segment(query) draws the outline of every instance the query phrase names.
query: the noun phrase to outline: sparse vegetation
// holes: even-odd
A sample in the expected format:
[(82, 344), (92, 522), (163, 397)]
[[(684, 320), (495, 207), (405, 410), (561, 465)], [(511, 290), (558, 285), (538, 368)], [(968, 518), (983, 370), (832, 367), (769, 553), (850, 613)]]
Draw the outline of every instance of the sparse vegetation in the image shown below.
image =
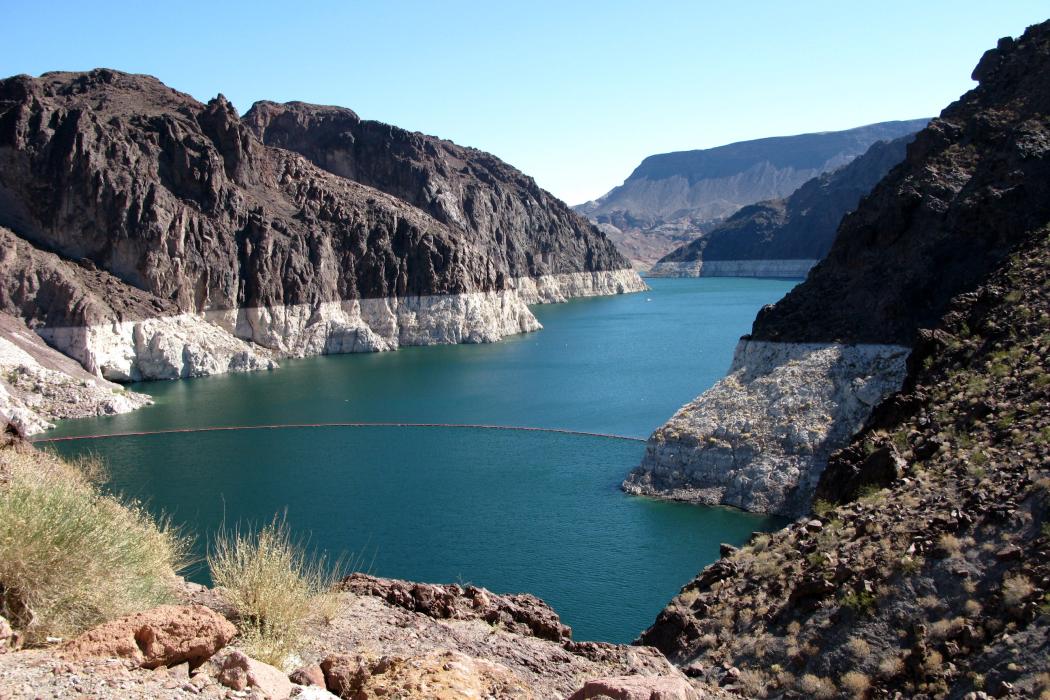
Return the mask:
[(1002, 589), (1003, 601), (1006, 606), (1013, 607), (1021, 604), (1036, 590), (1031, 581), (1024, 575), (1006, 576), (1003, 582)]
[(25, 446), (11, 446), (0, 452), (0, 472), (5, 482), (0, 490), (0, 612), (25, 633), (28, 643), (42, 642), (46, 637), (69, 637), (111, 618), (148, 608), (173, 599), (176, 572), (187, 563), (190, 541), (166, 521), (154, 519), (140, 504), (124, 501), (104, 492), (99, 485), (103, 470), (98, 460), (65, 461)]
[(858, 615), (869, 615), (875, 610), (877, 603), (876, 597), (871, 593), (864, 591), (853, 591), (848, 593), (843, 597), (841, 602), (843, 606), (852, 610)]
[(864, 698), (871, 685), (871, 679), (866, 675), (858, 671), (849, 671), (842, 676), (841, 681), (842, 688), (853, 698)]
[(835, 508), (834, 504), (827, 501), (818, 499), (812, 505), (813, 512), (820, 517), (827, 517)]
[(835, 697), (837, 693), (835, 685), (830, 679), (819, 677), (814, 674), (805, 674), (798, 681), (798, 689), (807, 696), (819, 700), (828, 700)]
[(304, 542), (293, 539), (285, 518), (279, 516), (258, 532), (220, 531), (207, 559), (214, 583), (226, 589), (226, 597), (238, 613), (243, 644), (255, 658), (280, 667), (284, 666), (300, 645), (306, 621), (313, 615), (332, 616), (336, 602), (332, 589), (342, 569), (341, 562), (330, 562), (323, 556), (309, 556)]

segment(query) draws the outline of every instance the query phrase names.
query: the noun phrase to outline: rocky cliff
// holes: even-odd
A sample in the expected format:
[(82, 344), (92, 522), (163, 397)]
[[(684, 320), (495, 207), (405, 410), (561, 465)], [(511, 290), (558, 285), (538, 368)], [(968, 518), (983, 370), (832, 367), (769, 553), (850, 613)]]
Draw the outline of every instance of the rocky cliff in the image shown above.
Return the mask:
[[(688, 674), (750, 697), (899, 697), (918, 698), (1045, 697), (1050, 688), (1050, 440), (1050, 228), (1041, 228), (1021, 244), (1009, 260), (975, 290), (958, 295), (939, 324), (921, 336), (912, 353), (903, 389), (878, 405), (867, 426), (832, 457), (817, 486), (817, 512), (771, 536), (759, 536), (703, 571), (670, 603), (639, 641), (657, 646)], [(1023, 37), (1021, 47), (1039, 35)]]
[[(862, 429), (842, 444), (810, 478), (817, 498), (811, 513), (775, 535), (756, 535), (743, 549), (723, 548), (724, 557), (688, 583), (638, 641), (661, 648), (687, 674), (745, 697), (963, 698), (1046, 697), (1050, 690), (1050, 415), (1050, 205), (1050, 21), (985, 53), (973, 75), (981, 84), (950, 107), (914, 143), (903, 166), (893, 171), (842, 225), (833, 252), (789, 298), (760, 315), (748, 345), (801, 349), (808, 339), (823, 353), (860, 347), (906, 348), (910, 353), (896, 390), (875, 404)], [(789, 360), (752, 384), (805, 367)], [(809, 387), (785, 385), (782, 393), (807, 401)], [(758, 479), (751, 488), (770, 492), (770, 481)]]
[(903, 162), (889, 173), (841, 224), (829, 255), (784, 300), (759, 312), (751, 336), (741, 340), (730, 375), (676, 415), (650, 438), (645, 459), (624, 484), (628, 491), (708, 502), (714, 500), (753, 509), (795, 515), (807, 511), (814, 489), (831, 453), (844, 446), (878, 402), (900, 387), (905, 375), (904, 359), (922, 329), (936, 325), (955, 296), (973, 290), (1050, 220), (1050, 87), (1045, 79), (1050, 62), (1046, 27), (1036, 27), (1017, 43), (1007, 39), (982, 59), (972, 75), (980, 83), (918, 133)]
[(359, 118), (348, 110), (304, 105), (257, 104), (243, 120), (221, 95), (204, 105), (152, 78), (102, 69), (84, 73), (47, 73), (38, 78), (19, 76), (0, 81), (0, 221), (7, 271), (0, 310), (22, 319), (52, 346), (79, 361), (90, 372), (115, 380), (167, 378), (271, 367), (274, 357), (392, 349), (405, 344), (490, 341), (539, 327), (526, 304), (586, 295), (638, 291), (645, 286), (602, 234), (528, 178), (491, 155)]
[(877, 141), (861, 156), (841, 168), (809, 180), (787, 198), (767, 201), (744, 207), (706, 235), (678, 248), (659, 260), (648, 275), (679, 277), (716, 276), (805, 277), (811, 267), (826, 255), (834, 242), (839, 223), (845, 215), (856, 208), (860, 200), (896, 165), (904, 159), (907, 144), (912, 140), (912, 134), (892, 141)]
[(617, 241), (630, 256), (646, 267), (677, 247), (705, 233), (742, 207), (762, 201), (786, 197), (809, 180), (821, 174), (841, 167), (862, 154), (876, 141), (894, 139), (911, 134), (923, 127), (928, 119), (878, 123), (844, 131), (768, 138), (730, 144), (710, 149), (660, 154), (646, 158), (622, 184), (597, 200), (575, 208), (596, 222), (612, 225), (617, 229)]

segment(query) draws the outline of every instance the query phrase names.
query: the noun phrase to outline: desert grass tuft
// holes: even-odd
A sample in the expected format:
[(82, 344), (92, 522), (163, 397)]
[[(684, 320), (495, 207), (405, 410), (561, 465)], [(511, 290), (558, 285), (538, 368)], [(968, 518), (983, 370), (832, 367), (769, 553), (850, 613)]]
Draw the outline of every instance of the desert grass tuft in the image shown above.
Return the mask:
[(308, 620), (316, 616), (331, 618), (338, 602), (332, 590), (343, 569), (341, 561), (331, 562), (322, 555), (310, 556), (305, 541), (294, 539), (284, 517), (280, 516), (259, 531), (221, 530), (216, 537), (208, 562), (214, 584), (225, 589), (226, 598), (238, 613), (243, 644), (253, 657), (282, 668), (299, 650)]
[(0, 579), (0, 612), (24, 632), (27, 643), (40, 643), (48, 637), (71, 637), (103, 621), (173, 600), (176, 572), (187, 565), (191, 542), (165, 520), (154, 519), (139, 503), (124, 501), (103, 491), (99, 485), (104, 475), (100, 461), (92, 460), (65, 461), (27, 446), (11, 446), (0, 451)]

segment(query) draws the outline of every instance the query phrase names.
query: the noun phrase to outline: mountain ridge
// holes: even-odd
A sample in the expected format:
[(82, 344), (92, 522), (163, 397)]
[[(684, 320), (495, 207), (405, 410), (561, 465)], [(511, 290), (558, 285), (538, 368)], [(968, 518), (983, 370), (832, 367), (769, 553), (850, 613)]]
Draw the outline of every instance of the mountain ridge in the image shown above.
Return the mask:
[[(704, 236), (676, 249), (659, 260), (650, 272), (650, 276), (722, 276), (726, 261), (734, 261), (733, 270), (728, 274), (741, 275), (751, 268), (757, 276), (765, 276), (773, 261), (782, 262), (796, 261), (800, 263), (791, 276), (804, 277), (809, 268), (825, 256), (832, 245), (841, 219), (896, 165), (904, 159), (907, 144), (914, 138), (910, 135), (890, 141), (877, 141), (863, 154), (844, 166), (811, 179), (786, 198), (761, 202), (744, 207)], [(754, 261), (750, 267), (743, 261)]]
[(616, 227), (620, 234), (610, 231), (637, 264), (650, 264), (680, 245), (709, 231), (721, 221), (742, 207), (760, 201), (785, 197), (813, 177), (842, 166), (863, 153), (876, 141), (893, 139), (915, 132), (926, 123), (927, 118), (876, 123), (846, 130), (774, 137), (733, 143), (713, 148), (653, 155), (646, 158), (622, 184), (600, 198), (575, 207), (576, 211), (599, 223)]

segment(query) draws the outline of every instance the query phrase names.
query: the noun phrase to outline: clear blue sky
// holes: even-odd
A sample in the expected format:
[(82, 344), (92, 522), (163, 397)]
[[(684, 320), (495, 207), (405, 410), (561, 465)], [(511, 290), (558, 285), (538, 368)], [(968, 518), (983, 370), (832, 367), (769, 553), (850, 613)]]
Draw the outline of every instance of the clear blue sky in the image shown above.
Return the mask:
[(653, 153), (706, 147), (766, 136), (839, 129), (878, 121), (934, 115), (973, 85), (968, 76), (985, 48), (1050, 16), (1050, 6), (1044, 1), (712, 2), (681, 0), (663, 2), (479, 1), (269, 2), (90, 2), (5, 0), (2, 15), (5, 26), (0, 75), (104, 67), (151, 74), (203, 101), (222, 91), (243, 112), (257, 99), (297, 100), (349, 106), (362, 115), (491, 151), (536, 178), (540, 185), (573, 204), (593, 198), (622, 182), (642, 158)]

